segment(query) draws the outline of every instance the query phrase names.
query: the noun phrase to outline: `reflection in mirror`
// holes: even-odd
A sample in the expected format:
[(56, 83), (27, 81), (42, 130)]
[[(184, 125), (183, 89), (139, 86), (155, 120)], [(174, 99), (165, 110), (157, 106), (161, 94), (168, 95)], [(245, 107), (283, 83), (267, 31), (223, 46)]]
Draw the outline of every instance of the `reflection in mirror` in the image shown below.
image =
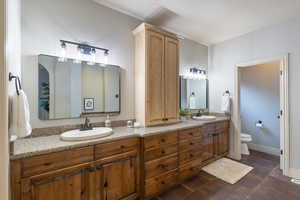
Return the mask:
[(89, 65), (85, 62), (79, 63), (75, 63), (70, 59), (64, 62), (60, 62), (58, 57), (45, 55), (39, 55), (38, 59), (39, 61), (38, 69), (39, 81), (38, 80), (39, 88), (38, 102), (39, 110), (39, 117), (41, 120), (70, 118), (77, 118), (83, 115), (91, 114), (114, 113), (120, 113), (120, 75), (121, 71), (119, 66), (99, 64)]
[(182, 77), (180, 79), (180, 88), (181, 86), (180, 93), (180, 107), (181, 109), (200, 110), (208, 109), (208, 80), (206, 79), (186, 79)]

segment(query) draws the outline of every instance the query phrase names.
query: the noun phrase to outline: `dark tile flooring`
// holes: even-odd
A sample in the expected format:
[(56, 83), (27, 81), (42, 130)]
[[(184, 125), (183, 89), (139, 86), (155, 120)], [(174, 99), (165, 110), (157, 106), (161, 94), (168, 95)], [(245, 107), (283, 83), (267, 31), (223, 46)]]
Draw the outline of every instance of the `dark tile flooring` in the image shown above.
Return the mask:
[(252, 151), (250, 156), (244, 156), (240, 162), (255, 167), (252, 171), (237, 183), (233, 185), (224, 182), (202, 171), (198, 176), (187, 181), (183, 184), (174, 188), (152, 200), (300, 200), (300, 185), (297, 185), (290, 182), (288, 177), (283, 176), (279, 167), (279, 157), (266, 154), (260, 152)]

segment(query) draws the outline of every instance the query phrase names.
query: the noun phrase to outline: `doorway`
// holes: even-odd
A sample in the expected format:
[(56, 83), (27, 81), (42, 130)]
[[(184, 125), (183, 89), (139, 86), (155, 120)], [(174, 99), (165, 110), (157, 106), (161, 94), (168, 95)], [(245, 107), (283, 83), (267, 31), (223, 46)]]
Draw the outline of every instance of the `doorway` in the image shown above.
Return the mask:
[[(279, 125), (279, 137), (280, 141), (279, 145), (280, 163), (280, 167), (282, 170), (284, 175), (289, 176), (288, 170), (289, 168), (289, 122), (288, 87), (288, 55), (283, 55), (270, 58), (252, 61), (238, 64), (235, 69), (235, 86), (236, 102), (234, 106), (234, 110), (233, 117), (236, 124), (236, 133), (234, 138), (235, 148), (236, 153), (237, 157), (241, 158), (241, 135), (242, 131), (241, 104), (241, 94), (242, 72), (244, 69), (256, 66), (256, 67), (263, 66), (267, 63), (279, 64), (279, 107), (278, 111)], [(258, 119), (257, 122), (261, 120)]]

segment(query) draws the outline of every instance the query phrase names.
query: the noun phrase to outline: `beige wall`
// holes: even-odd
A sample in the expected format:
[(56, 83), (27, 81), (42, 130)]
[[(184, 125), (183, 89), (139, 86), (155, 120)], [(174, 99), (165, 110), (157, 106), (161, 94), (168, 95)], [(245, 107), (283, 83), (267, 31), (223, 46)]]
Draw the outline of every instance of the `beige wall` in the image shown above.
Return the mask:
[(7, 79), (5, 67), (5, 18), (6, 20), (5, 11), (6, 11), (5, 6), (5, 1), (0, 1), (0, 14), (1, 12), (0, 19), (0, 98), (0, 153), (0, 161), (1, 159), (0, 166), (0, 199), (4, 200), (8, 199), (8, 146), (8, 138), (7, 115), (7, 92), (6, 87)]
[[(38, 92), (37, 81), (38, 63), (37, 56), (40, 54), (59, 55), (60, 51), (60, 45), (59, 40), (62, 39), (80, 42), (88, 42), (93, 45), (103, 47), (110, 49), (109, 63), (118, 65), (122, 68), (121, 109), (121, 114), (112, 118), (114, 120), (124, 120), (134, 118), (135, 111), (134, 108), (134, 87), (133, 71), (134, 43), (131, 31), (142, 22), (141, 21), (90, 1), (82, 0), (22, 0), (22, 75), (24, 82), (24, 89), (28, 96), (31, 112), (31, 120), (33, 128), (55, 126), (82, 123), (83, 119), (71, 119), (42, 121), (38, 119), (38, 97), (37, 99)], [(90, 119), (94, 122), (104, 121), (106, 117), (94, 117)], [(68, 50), (69, 54), (68, 57), (72, 57), (77, 54), (71, 47)], [(99, 56), (99, 62), (103, 62), (103, 58)]]
[(284, 53), (289, 53), (289, 96), (290, 124), (290, 166), (295, 170), (300, 170), (300, 145), (300, 126), (299, 122), (300, 118), (299, 105), (300, 100), (299, 85), (299, 79), (300, 69), (299, 65), (300, 61), (300, 36), (300, 17), (298, 17), (281, 24), (273, 25), (227, 41), (214, 45), (210, 50), (209, 80), (210, 98), (210, 111), (215, 112), (219, 112), (221, 109), (221, 101), (222, 93), (227, 89), (229, 89), (233, 97), (233, 105), (236, 101), (234, 91), (235, 69), (235, 65), (241, 63), (259, 59), (263, 59), (283, 54)]
[[(25, 91), (28, 96), (31, 112), (31, 120), (33, 128), (82, 123), (82, 119), (73, 119), (42, 121), (38, 119), (37, 94), (38, 96), (37, 77), (37, 55), (42, 54), (56, 55), (60, 53), (59, 39), (63, 39), (82, 42), (89, 42), (94, 45), (110, 49), (109, 63), (119, 65), (122, 69), (121, 81), (122, 85), (121, 90), (121, 114), (112, 118), (114, 120), (123, 120), (135, 118), (134, 101), (134, 77), (133, 79), (134, 43), (132, 30), (141, 23), (141, 21), (90, 1), (82, 0), (22, 0), (22, 64), (24, 85)], [(186, 39), (180, 41), (180, 61), (181, 69), (186, 66), (195, 65), (202, 65), (207, 66), (208, 55), (208, 47)], [(106, 117), (92, 117), (92, 122), (104, 121)], [(69, 49), (71, 58), (76, 53)], [(100, 63), (102, 58), (99, 58)]]
[[(276, 117), (279, 115), (280, 107), (280, 62), (270, 62), (249, 67), (244, 67), (240, 68), (240, 106), (241, 126), (242, 132), (252, 135), (253, 143), (261, 146), (275, 148), (279, 153), (280, 145), (280, 120)], [(264, 127), (258, 129), (255, 125), (260, 119), (263, 123)]]
[(8, 83), (8, 72), (12, 72), (17, 75), (20, 75), (20, 33), (20, 0), (1, 0), (0, 3), (0, 67), (0, 136), (0, 200), (9, 200), (9, 158), (8, 135), (8, 94), (12, 94), (15, 89), (13, 83)]

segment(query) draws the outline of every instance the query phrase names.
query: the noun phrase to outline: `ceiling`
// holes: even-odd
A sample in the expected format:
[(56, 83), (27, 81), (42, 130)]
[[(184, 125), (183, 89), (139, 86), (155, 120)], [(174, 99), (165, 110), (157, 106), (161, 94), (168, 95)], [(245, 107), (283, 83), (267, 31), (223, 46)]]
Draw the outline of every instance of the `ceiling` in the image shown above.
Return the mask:
[(96, 2), (137, 18), (150, 23), (160, 26), (177, 33), (185, 37), (207, 45), (216, 43), (233, 38), (270, 25), (280, 23), (300, 15), (300, 0), (93, 0)]

